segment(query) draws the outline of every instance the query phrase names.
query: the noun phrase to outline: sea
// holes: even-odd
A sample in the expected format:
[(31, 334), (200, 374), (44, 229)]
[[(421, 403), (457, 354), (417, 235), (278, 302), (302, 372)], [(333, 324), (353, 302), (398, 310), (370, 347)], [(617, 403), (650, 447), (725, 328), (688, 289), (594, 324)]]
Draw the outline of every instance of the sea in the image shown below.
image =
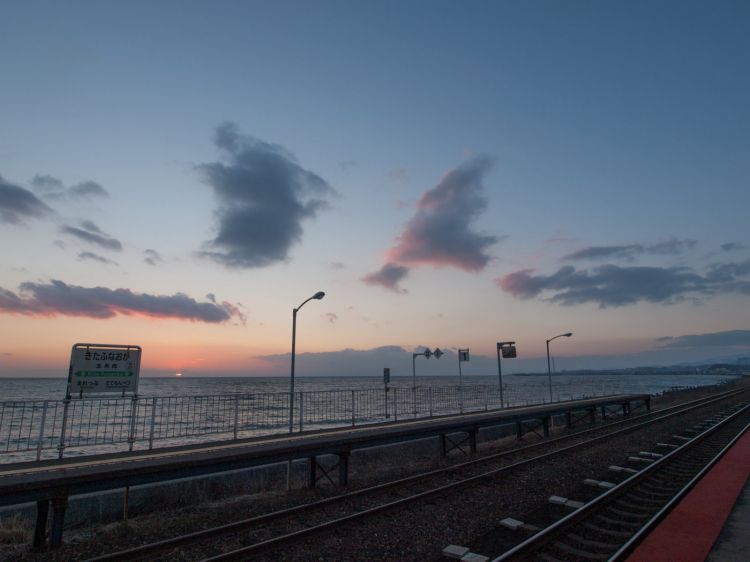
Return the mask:
[[(623, 393), (646, 393), (654, 395), (673, 389), (720, 384), (736, 379), (736, 375), (710, 375), (686, 371), (666, 374), (569, 374), (561, 373), (553, 374), (551, 380), (554, 388), (571, 389), (591, 387), (608, 394)], [(238, 394), (285, 393), (290, 389), (290, 379), (283, 377), (191, 377), (178, 377), (142, 377), (139, 383), (139, 395), (143, 397), (166, 397)], [(62, 400), (65, 396), (66, 378), (0, 378), (0, 401), (51, 400)], [(295, 392), (344, 390), (382, 389), (384, 385), (383, 377), (295, 377)], [(460, 381), (458, 376), (417, 376), (416, 381), (417, 386), (452, 386), (461, 384), (467, 386), (498, 385), (498, 374), (464, 376)], [(542, 395), (547, 391), (549, 382), (547, 375), (510, 375), (503, 375), (503, 384), (512, 388), (525, 387), (532, 393), (537, 387)], [(413, 382), (411, 377), (391, 377), (389, 387), (411, 387)]]
[[(56, 457), (64, 449), (65, 457), (127, 450), (129, 441), (135, 450), (199, 442), (288, 432), (290, 380), (283, 377), (184, 377), (140, 379), (137, 400), (119, 396), (74, 398), (65, 404), (66, 378), (0, 378), (0, 464)], [(357, 424), (383, 422), (390, 415), (392, 419), (420, 417), (481, 410), (498, 406), (498, 375), (444, 376), (391, 377), (387, 393), (381, 377), (296, 377), (294, 431)], [(585, 397), (631, 393), (656, 395), (673, 390), (723, 384), (738, 378), (731, 375), (710, 375), (693, 371), (652, 374), (601, 373), (540, 375), (503, 375), (504, 403), (511, 406), (541, 403), (550, 399), (562, 401)]]

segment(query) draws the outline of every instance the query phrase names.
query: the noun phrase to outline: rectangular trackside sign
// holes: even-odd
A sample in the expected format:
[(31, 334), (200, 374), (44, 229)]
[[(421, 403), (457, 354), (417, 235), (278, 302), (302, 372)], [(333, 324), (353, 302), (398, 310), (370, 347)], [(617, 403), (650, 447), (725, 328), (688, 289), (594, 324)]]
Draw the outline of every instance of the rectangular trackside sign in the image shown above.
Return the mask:
[(85, 394), (116, 393), (124, 395), (128, 393), (137, 394), (141, 354), (141, 347), (134, 345), (84, 344), (79, 343), (74, 345), (72, 349), (66, 398), (77, 394), (81, 397)]

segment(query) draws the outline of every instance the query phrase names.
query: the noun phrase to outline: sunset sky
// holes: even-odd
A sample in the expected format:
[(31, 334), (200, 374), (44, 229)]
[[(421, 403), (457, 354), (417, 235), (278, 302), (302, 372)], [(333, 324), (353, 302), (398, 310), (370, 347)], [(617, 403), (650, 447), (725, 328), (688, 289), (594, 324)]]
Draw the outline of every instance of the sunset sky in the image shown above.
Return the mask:
[(307, 303), (298, 316), (298, 375), (377, 374), (388, 365), (396, 375), (411, 374), (411, 351), (427, 346), (450, 352), (442, 361), (420, 362), (420, 373), (455, 373), (457, 348), (472, 349), (464, 374), (492, 374), (496, 341), (516, 340), (520, 358), (503, 364), (507, 372), (546, 370), (545, 339), (571, 330), (575, 335), (551, 343), (558, 369), (657, 365), (750, 354), (750, 3), (743, 1), (388, 1), (47, 2), (3, 1), (0, 41), (0, 376), (65, 376), (72, 344), (82, 342), (142, 345), (144, 374), (288, 374), (292, 309), (320, 289), (327, 297)]

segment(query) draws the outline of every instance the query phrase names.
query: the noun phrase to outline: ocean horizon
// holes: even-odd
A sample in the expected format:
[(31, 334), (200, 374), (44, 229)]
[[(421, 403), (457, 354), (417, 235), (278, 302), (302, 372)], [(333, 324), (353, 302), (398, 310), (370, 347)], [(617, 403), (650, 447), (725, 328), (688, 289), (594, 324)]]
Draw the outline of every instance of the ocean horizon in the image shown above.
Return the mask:
[[(238, 376), (188, 376), (179, 377), (173, 376), (142, 376), (139, 380), (138, 396), (149, 397), (238, 394), (289, 393), (289, 376), (260, 376), (256, 375)], [(691, 371), (654, 374), (612, 373), (553, 373), (552, 378), (553, 387), (595, 387), (605, 392), (609, 387), (614, 393), (624, 392), (656, 394), (673, 388), (703, 386), (722, 383), (735, 379), (737, 375), (710, 375), (698, 373)], [(0, 381), (0, 401), (49, 400), (61, 400), (65, 398), (67, 377), (2, 377)], [(295, 376), (295, 392), (343, 390), (383, 389), (384, 385), (382, 376)], [(467, 375), (462, 377), (445, 375), (416, 377), (416, 386), (484, 386), (498, 385), (498, 374), (490, 375)], [(503, 375), (503, 385), (509, 387), (547, 387), (549, 382), (546, 374), (515, 374)], [(411, 376), (391, 376), (389, 387), (410, 387), (413, 383)], [(116, 398), (117, 393), (107, 395)]]

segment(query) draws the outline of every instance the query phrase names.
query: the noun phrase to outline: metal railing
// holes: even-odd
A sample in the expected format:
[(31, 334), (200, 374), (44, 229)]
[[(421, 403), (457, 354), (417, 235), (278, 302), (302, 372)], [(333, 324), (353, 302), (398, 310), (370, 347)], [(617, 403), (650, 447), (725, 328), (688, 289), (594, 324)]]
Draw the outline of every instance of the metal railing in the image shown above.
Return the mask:
[[(207, 440), (219, 435), (232, 439), (287, 432), (289, 419), (289, 393), (257, 393), (168, 397), (96, 398), (0, 402), (0, 463), (60, 457), (73, 448), (76, 455), (101, 452), (105, 446), (133, 449), (152, 449), (156, 444), (164, 446)], [(300, 392), (296, 394), (294, 429), (298, 431), (340, 426), (349, 426), (492, 409), (543, 402), (545, 389), (539, 384), (504, 386), (503, 395), (505, 404), (500, 404), (500, 389), (496, 386), (397, 386), (389, 388)], [(613, 388), (568, 385), (556, 386), (557, 399), (561, 400), (617, 393)]]

